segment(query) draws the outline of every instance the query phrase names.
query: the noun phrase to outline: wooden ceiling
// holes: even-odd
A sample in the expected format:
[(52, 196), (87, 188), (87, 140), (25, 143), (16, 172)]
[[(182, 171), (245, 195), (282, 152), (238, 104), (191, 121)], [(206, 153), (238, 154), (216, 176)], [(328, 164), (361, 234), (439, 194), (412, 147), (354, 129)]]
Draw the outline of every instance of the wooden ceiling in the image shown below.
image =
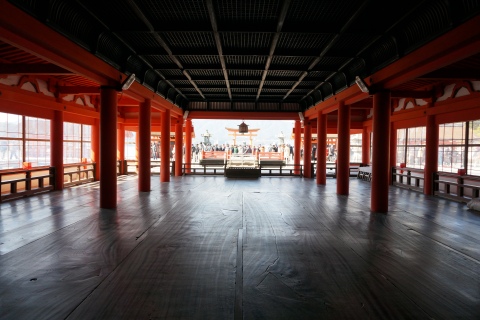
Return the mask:
[[(458, 27), (479, 16), (480, 1), (464, 0), (409, 0), (395, 1), (373, 0), (368, 1), (350, 0), (321, 1), (279, 0), (238, 1), (234, 0), (163, 0), (112, 0), (108, 1), (76, 0), (41, 1), (37, 0), (12, 0), (8, 2), (54, 31), (66, 37), (93, 56), (100, 59), (125, 75), (135, 74), (136, 82), (184, 110), (194, 111), (239, 112), (304, 112), (355, 86), (355, 76), (373, 81), (371, 77), (402, 61), (407, 61), (403, 68), (408, 68), (408, 57)], [(398, 81), (385, 78), (384, 83), (391, 84), (389, 89), (401, 92), (420, 91), (447, 80), (458, 79), (478, 79), (480, 74), (480, 53), (471, 53), (441, 63), (438, 56), (435, 66)], [(53, 61), (47, 61), (19, 47), (0, 41), (0, 73), (50, 74), (67, 83), (78, 86), (91, 86), (97, 83), (86, 75), (67, 72)]]

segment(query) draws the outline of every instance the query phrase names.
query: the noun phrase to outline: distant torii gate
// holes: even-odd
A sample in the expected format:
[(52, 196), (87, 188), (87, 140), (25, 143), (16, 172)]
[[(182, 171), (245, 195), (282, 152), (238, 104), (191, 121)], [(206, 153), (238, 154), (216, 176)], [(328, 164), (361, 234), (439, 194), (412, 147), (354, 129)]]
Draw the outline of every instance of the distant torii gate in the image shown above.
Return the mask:
[(228, 134), (229, 136), (233, 136), (233, 144), (236, 145), (236, 140), (237, 136), (246, 136), (246, 134), (249, 138), (250, 144), (248, 145), (252, 146), (253, 144), (253, 138), (251, 137), (257, 136), (257, 132), (261, 129), (248, 129), (248, 133), (240, 133), (238, 132), (238, 128), (224, 128), (229, 132)]

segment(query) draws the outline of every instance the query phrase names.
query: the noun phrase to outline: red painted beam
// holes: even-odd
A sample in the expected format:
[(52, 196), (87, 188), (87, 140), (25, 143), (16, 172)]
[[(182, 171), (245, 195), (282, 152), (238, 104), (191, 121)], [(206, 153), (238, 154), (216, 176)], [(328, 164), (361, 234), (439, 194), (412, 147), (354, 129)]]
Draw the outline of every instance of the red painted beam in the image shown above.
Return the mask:
[(72, 74), (72, 72), (66, 70), (53, 64), (14, 64), (4, 63), (0, 65), (0, 74), (21, 74), (54, 75), (59, 75)]
[(208, 119), (231, 120), (299, 120), (298, 112), (246, 112), (224, 111), (189, 111), (188, 117), (192, 119)]
[(95, 95), (99, 95), (100, 93), (100, 86), (57, 86), (57, 93), (62, 94), (82, 94)]
[(83, 107), (66, 101), (59, 102), (54, 98), (46, 96), (42, 94), (34, 93), (17, 88), (0, 85), (0, 101), (2, 100), (21, 105), (31, 106), (37, 109), (39, 109), (38, 112), (50, 113), (52, 110), (68, 112), (90, 117), (98, 118), (99, 114), (95, 109)]
[(121, 80), (122, 73), (104, 62), (65, 37), (16, 7), (5, 0), (0, 0), (0, 36), (0, 40), (10, 44), (43, 59), (64, 69), (83, 76), (102, 85), (113, 85), (117, 83)]
[[(54, 64), (63, 69), (79, 75), (91, 80), (102, 86), (110, 86), (115, 87), (124, 80), (127, 76), (97, 57), (26, 13), (16, 7), (5, 0), (0, 0), (0, 40)], [(140, 102), (144, 102), (147, 99), (152, 99), (152, 108), (162, 110), (169, 109), (173, 114), (182, 115), (183, 110), (135, 81), (129, 89), (123, 93)]]
[[(377, 88), (392, 89), (406, 82), (429, 74), (440, 68), (474, 55), (480, 53), (480, 16), (477, 16), (451, 31), (386, 67), (364, 80), (370, 86), (374, 85)], [(311, 108), (305, 112), (305, 116), (309, 118), (316, 118), (319, 110), (323, 113), (327, 113), (337, 110), (339, 101), (344, 101), (346, 106), (371, 96), (361, 92), (358, 86), (352, 86)]]
[(441, 36), (394, 63), (375, 73), (371, 78), (372, 82), (381, 86), (386, 89), (390, 89), (406, 82), (430, 73), (438, 69), (476, 54), (480, 53), (480, 16), (477, 16), (451, 31)]

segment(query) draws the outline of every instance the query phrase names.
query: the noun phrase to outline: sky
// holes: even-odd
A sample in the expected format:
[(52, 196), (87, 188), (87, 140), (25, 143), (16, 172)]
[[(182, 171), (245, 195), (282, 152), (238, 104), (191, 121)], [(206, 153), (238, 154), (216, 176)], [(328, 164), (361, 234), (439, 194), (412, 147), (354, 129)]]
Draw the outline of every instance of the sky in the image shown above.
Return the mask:
[[(285, 143), (294, 144), (291, 136), (294, 126), (294, 121), (290, 120), (245, 120), (244, 122), (248, 125), (249, 129), (261, 129), (257, 132), (257, 136), (253, 137), (253, 145), (269, 145), (273, 143), (278, 144), (280, 143), (279, 135), (283, 135), (285, 138)], [(207, 131), (211, 136), (210, 141), (214, 144), (233, 144), (233, 136), (229, 136), (226, 128), (233, 128), (238, 130), (238, 126), (242, 123), (242, 120), (207, 120), (193, 119), (192, 122), (194, 128), (195, 136), (193, 139), (193, 143), (199, 143), (205, 141), (203, 136)], [(237, 136), (237, 144), (250, 141), (248, 135), (241, 137)]]

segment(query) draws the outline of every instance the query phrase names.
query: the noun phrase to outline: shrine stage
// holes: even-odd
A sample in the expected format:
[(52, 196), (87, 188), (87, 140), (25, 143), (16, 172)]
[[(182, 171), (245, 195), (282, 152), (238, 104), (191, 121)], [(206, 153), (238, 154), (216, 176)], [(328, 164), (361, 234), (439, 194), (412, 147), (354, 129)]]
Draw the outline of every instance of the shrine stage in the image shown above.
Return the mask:
[(349, 196), (336, 195), (336, 179), (328, 179), (326, 185), (316, 185), (315, 180), (298, 177), (263, 177), (259, 179), (237, 179), (220, 176), (194, 176), (172, 177), (170, 182), (160, 183), (158, 176), (151, 176), (151, 192), (139, 192), (137, 176), (121, 176), (118, 180), (118, 205), (115, 210), (99, 209), (99, 183), (93, 183), (0, 204), (0, 319), (341, 319), (480, 319), (480, 215), (463, 204), (395, 187), (389, 187), (389, 214), (370, 213), (370, 182), (351, 178)]

